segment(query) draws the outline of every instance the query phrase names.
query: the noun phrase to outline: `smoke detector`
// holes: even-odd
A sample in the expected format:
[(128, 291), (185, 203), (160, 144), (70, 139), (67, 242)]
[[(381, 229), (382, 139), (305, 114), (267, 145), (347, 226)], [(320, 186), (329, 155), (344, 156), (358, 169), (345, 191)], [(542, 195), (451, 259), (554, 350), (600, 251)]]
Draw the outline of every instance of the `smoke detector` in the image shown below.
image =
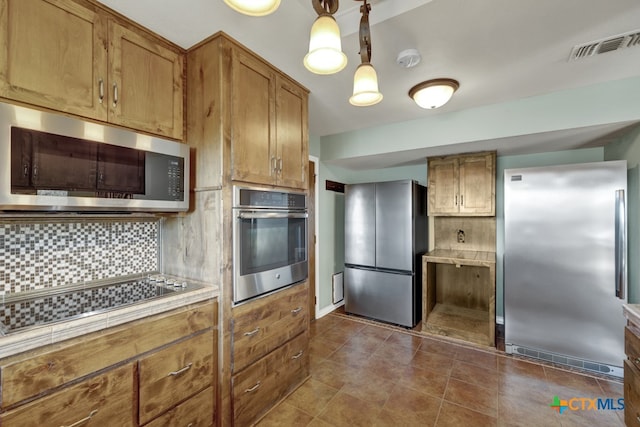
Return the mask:
[(417, 49), (407, 49), (402, 51), (398, 55), (396, 60), (397, 64), (404, 68), (410, 68), (414, 67), (419, 64), (421, 60), (421, 56)]

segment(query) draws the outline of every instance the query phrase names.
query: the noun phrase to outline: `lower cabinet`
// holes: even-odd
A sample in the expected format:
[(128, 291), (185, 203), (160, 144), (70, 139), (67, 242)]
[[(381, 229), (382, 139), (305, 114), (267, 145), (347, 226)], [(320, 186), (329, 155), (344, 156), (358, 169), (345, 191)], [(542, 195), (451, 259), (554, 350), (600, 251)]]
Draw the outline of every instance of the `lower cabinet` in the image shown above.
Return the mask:
[(628, 426), (640, 426), (640, 330), (634, 324), (629, 324), (625, 329), (625, 352), (628, 358), (624, 363), (624, 406), (625, 424)]
[(205, 332), (195, 337), (169, 347), (142, 359), (138, 362), (139, 376), (139, 413), (140, 424), (144, 424), (161, 414), (200, 390), (211, 386), (213, 371), (213, 334)]
[(303, 283), (237, 307), (232, 310), (232, 372), (231, 383), (232, 413), (235, 426), (249, 426), (260, 420), (273, 406), (303, 383), (309, 376), (309, 361), (308, 348), (309, 342), (308, 283)]
[(134, 392), (134, 364), (128, 364), (79, 383), (0, 415), (0, 425), (8, 427), (15, 426), (58, 426), (103, 425), (132, 426), (136, 425), (133, 396)]
[(0, 426), (5, 427), (38, 425), (47, 426), (70, 426), (91, 425), (137, 426), (141, 425), (164, 426), (180, 425), (207, 426), (215, 425), (216, 415), (217, 341), (217, 300), (188, 306), (48, 346), (0, 360)]
[(256, 420), (281, 399), (287, 395), (306, 379), (309, 373), (308, 342), (308, 336), (305, 332), (256, 362), (232, 378), (233, 414), (236, 426), (245, 426)]

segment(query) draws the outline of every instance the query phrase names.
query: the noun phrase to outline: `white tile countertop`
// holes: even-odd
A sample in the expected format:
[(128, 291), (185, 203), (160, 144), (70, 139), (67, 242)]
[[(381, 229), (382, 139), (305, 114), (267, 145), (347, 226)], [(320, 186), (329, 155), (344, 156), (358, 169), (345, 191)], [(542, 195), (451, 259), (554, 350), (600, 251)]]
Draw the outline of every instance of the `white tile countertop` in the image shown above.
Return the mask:
[(200, 286), (195, 289), (177, 293), (167, 296), (127, 305), (71, 319), (44, 325), (30, 327), (23, 331), (17, 331), (0, 337), (0, 359), (39, 347), (55, 343), (129, 322), (191, 304), (219, 297), (219, 287), (215, 285), (197, 282)]
[(623, 304), (623, 313), (626, 318), (632, 323), (640, 327), (640, 304)]

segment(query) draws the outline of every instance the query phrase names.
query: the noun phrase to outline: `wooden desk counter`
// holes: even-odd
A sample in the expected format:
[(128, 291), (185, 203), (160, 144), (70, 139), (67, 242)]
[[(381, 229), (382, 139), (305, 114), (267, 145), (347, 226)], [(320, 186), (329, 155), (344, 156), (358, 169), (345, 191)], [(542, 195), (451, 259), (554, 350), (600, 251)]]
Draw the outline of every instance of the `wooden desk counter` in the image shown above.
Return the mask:
[(495, 347), (495, 252), (447, 250), (437, 249), (423, 255), (423, 331), (458, 338), (478, 344)]

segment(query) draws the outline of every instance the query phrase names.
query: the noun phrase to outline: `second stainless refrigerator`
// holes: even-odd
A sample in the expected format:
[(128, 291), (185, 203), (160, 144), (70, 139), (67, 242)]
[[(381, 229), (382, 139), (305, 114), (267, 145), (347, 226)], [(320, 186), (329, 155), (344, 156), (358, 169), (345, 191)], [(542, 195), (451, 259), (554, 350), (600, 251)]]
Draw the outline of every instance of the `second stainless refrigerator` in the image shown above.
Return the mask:
[(421, 320), (421, 256), (427, 249), (427, 189), (411, 180), (346, 185), (345, 190), (345, 269), (344, 280), (346, 312), (412, 328)]

